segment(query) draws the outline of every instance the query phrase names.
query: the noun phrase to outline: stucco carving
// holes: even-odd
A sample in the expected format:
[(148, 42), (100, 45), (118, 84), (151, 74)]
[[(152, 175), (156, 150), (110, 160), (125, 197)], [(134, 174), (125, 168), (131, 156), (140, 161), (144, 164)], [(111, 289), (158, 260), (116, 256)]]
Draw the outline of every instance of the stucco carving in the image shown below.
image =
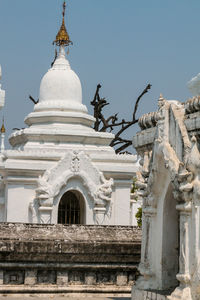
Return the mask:
[(103, 201), (103, 202), (106, 201), (110, 202), (111, 201), (112, 189), (113, 183), (113, 179), (111, 178), (108, 180), (106, 180), (102, 172), (100, 172), (100, 177), (101, 185), (99, 185), (95, 193), (95, 203), (98, 204)]
[[(199, 96), (189, 100), (185, 105), (177, 101), (166, 101), (161, 94), (158, 103), (158, 111), (156, 114), (157, 121), (156, 126), (156, 132), (153, 143), (149, 145), (148, 131), (144, 130), (140, 133), (137, 133), (137, 137), (133, 141), (136, 148), (141, 157), (141, 167), (137, 175), (138, 197), (142, 198), (143, 202), (143, 226), (142, 249), (140, 271), (143, 276), (138, 281), (136, 285), (139, 289), (156, 289), (169, 288), (177, 285), (175, 275), (181, 285), (174, 291), (169, 299), (176, 299), (177, 295), (182, 295), (184, 299), (198, 299), (192, 294), (197, 295), (200, 288), (199, 280), (200, 252), (200, 234), (199, 227), (200, 205), (200, 160), (198, 128), (192, 128), (193, 132), (196, 136), (192, 136), (185, 124), (185, 114), (192, 113), (199, 110)], [(168, 274), (174, 270), (172, 265), (170, 270), (165, 261), (167, 256), (163, 256), (167, 246), (162, 240), (169, 237), (163, 237), (165, 230), (165, 219), (170, 217), (170, 212), (165, 211), (166, 205), (166, 201), (176, 201), (175, 206), (179, 215), (176, 222), (179, 220), (179, 234), (180, 238), (179, 251), (179, 272), (171, 274), (168, 281)], [(170, 259), (176, 259), (175, 263), (178, 265), (173, 247), (166, 251), (170, 251)], [(167, 191), (170, 184), (172, 185), (172, 192), (171, 196), (166, 196)], [(173, 219), (178, 214), (175, 210)], [(156, 228), (160, 228), (161, 236)], [(174, 276), (174, 283), (170, 280)], [(175, 223), (175, 218), (170, 221)], [(174, 228), (169, 232), (173, 233)], [(157, 245), (155, 250), (154, 242)], [(160, 266), (158, 260), (162, 262)], [(188, 288), (190, 291), (188, 295)]]
[(74, 150), (73, 155), (71, 163), (71, 171), (74, 173), (78, 173), (80, 169), (80, 160), (78, 154), (78, 153), (79, 152), (75, 151)]
[(188, 99), (186, 103), (185, 104), (186, 113), (188, 114), (196, 112), (200, 110), (200, 96), (195, 96), (195, 97)]
[(196, 207), (200, 205), (200, 155), (197, 144), (197, 139), (193, 136), (191, 140), (192, 142), (191, 152), (189, 153), (186, 164), (186, 172), (185, 177), (186, 175), (186, 180), (180, 184), (180, 191), (184, 193), (184, 198), (187, 202), (191, 200), (192, 200)]
[(73, 178), (77, 178), (77, 180), (81, 180), (82, 184), (87, 188), (88, 193), (93, 201), (95, 210), (95, 215), (97, 216), (99, 212), (99, 207), (104, 208), (104, 215), (108, 211), (106, 206), (109, 206), (111, 201), (113, 180), (111, 177), (108, 181), (104, 176), (103, 173), (98, 170), (92, 163), (89, 157), (82, 152), (70, 151), (58, 162), (56, 166), (51, 169), (46, 171), (43, 176), (40, 176), (38, 180), (38, 187), (36, 190), (36, 197), (38, 200), (39, 206), (45, 208), (53, 206), (55, 197), (60, 193), (62, 187), (66, 185), (69, 179)]
[(138, 123), (141, 129), (143, 130), (148, 128), (155, 127), (157, 123), (158, 119), (158, 115), (157, 112), (151, 112), (146, 114), (145, 114), (140, 118), (139, 119)]

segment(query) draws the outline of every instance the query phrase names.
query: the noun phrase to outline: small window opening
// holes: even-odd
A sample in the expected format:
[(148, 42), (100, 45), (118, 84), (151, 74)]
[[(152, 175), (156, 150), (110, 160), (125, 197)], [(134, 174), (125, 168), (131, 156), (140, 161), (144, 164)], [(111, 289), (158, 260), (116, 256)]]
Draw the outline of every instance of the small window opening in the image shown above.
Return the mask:
[(69, 191), (63, 195), (60, 201), (58, 211), (58, 224), (81, 224), (81, 212), (80, 201), (79, 197), (73, 192)]

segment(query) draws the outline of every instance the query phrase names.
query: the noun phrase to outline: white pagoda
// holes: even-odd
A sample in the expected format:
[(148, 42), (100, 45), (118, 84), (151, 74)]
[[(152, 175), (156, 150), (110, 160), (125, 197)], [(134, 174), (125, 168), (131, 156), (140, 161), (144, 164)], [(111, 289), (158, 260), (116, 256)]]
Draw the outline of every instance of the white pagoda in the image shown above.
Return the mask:
[(65, 6), (64, 4), (62, 25), (57, 35), (55, 42), (59, 49), (59, 54), (53, 65), (43, 77), (40, 85), (39, 102), (34, 106), (34, 110), (25, 118), (26, 128), (14, 132), (9, 139), (12, 149), (2, 151), (0, 165), (1, 182), (0, 187), (0, 222), (9, 222), (37, 223), (52, 224), (91, 224), (114, 225), (132, 225), (134, 215), (131, 210), (130, 192), (132, 183), (132, 179), (136, 171), (136, 157), (132, 155), (117, 155), (109, 145), (113, 138), (113, 134), (105, 132), (98, 132), (93, 129), (94, 117), (88, 114), (87, 108), (82, 102), (82, 92), (80, 80), (76, 74), (71, 68), (69, 62), (65, 56), (65, 49), (71, 42), (65, 26)]

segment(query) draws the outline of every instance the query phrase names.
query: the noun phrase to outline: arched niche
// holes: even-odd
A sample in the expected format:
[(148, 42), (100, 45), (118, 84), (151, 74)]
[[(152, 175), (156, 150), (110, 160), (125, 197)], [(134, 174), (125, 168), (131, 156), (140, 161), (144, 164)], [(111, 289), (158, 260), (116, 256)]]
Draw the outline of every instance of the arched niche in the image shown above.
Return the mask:
[(176, 208), (176, 201), (173, 195), (173, 188), (172, 183), (170, 183), (166, 192), (163, 204), (163, 222), (162, 226), (163, 230), (162, 239), (162, 245), (161, 262), (162, 268), (161, 272), (163, 289), (168, 289), (175, 288), (178, 284), (178, 280), (177, 282), (176, 275), (179, 270), (179, 216), (178, 212)]
[(60, 224), (65, 224), (69, 225), (76, 224), (85, 224), (85, 209), (84, 200), (82, 195), (79, 191), (75, 190), (69, 190), (63, 194), (61, 198), (58, 206), (57, 223)]

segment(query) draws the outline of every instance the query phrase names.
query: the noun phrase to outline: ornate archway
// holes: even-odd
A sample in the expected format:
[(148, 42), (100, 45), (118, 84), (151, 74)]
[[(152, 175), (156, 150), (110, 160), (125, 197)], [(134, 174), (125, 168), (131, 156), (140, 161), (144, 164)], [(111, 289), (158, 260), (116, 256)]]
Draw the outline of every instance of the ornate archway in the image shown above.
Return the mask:
[(94, 219), (96, 224), (102, 224), (104, 220), (106, 214), (108, 214), (112, 197), (112, 191), (113, 179), (111, 178), (107, 180), (102, 172), (93, 165), (90, 158), (82, 152), (70, 151), (51, 169), (46, 171), (43, 175), (39, 177), (38, 182), (38, 188), (36, 189), (37, 209), (39, 213), (39, 222), (42, 223), (48, 224), (52, 222), (52, 213), (55, 202), (56, 197), (59, 197), (62, 188), (65, 187), (70, 179), (75, 178), (79, 181), (81, 181), (83, 185), (87, 190), (88, 194), (91, 198), (93, 202), (93, 209)]

